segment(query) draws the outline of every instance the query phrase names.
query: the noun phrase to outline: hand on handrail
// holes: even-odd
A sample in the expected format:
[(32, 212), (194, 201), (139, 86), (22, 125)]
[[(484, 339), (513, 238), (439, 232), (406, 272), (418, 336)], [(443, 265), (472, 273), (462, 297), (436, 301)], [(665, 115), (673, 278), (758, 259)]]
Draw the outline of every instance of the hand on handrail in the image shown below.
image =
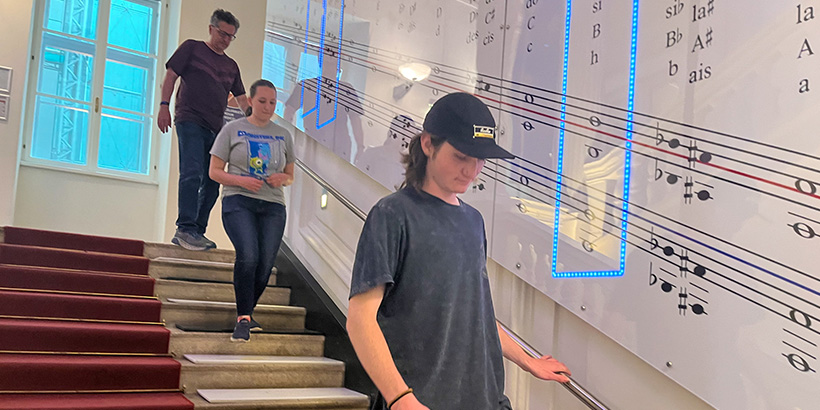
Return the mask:
[(570, 381), (568, 376), (571, 376), (571, 373), (565, 365), (552, 357), (552, 356), (547, 355), (539, 358), (530, 358), (527, 362), (525, 370), (526, 370), (536, 377), (543, 380), (553, 380), (558, 382), (565, 383)]

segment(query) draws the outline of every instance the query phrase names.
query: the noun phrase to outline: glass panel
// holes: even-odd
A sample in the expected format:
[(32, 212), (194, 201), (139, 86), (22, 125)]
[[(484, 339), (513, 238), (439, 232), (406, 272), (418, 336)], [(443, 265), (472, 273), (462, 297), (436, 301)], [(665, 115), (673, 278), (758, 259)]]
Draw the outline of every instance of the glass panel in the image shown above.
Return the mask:
[(86, 160), (89, 112), (91, 106), (48, 97), (38, 96), (36, 101), (31, 153), (32, 157), (76, 164), (85, 164)]
[(149, 92), (147, 92), (148, 86), (147, 82), (148, 74), (147, 69), (124, 64), (114, 61), (108, 60), (106, 62), (103, 97), (103, 104), (108, 107), (111, 107), (145, 113), (147, 105), (146, 102)]
[(316, 78), (321, 76), (321, 70), (319, 66), (318, 56), (309, 54), (303, 52), (300, 56), (300, 61), (297, 76), (297, 81), (301, 81), (305, 79), (312, 78)]
[(98, 163), (98, 167), (115, 170), (148, 175), (148, 161), (150, 149), (150, 143), (149, 136), (150, 122), (149, 118), (125, 113), (113, 110), (104, 109), (102, 114)]
[(150, 7), (146, 5), (124, 0), (113, 0), (111, 5), (110, 20), (108, 39), (109, 44), (149, 54), (153, 53), (153, 26), (154, 8)]
[(286, 51), (284, 46), (267, 41), (265, 41), (263, 51), (263, 60), (262, 77), (272, 82), (279, 91), (284, 88), (285, 69), (287, 60), (286, 59)]
[(38, 92), (46, 94), (71, 99), (90, 102), (93, 67), (93, 56), (64, 47), (74, 45), (84, 49), (88, 44), (63, 38), (58, 39), (52, 35), (44, 35), (44, 44), (42, 52), (42, 61), (38, 83)]
[(47, 29), (90, 39), (96, 39), (98, 8), (98, 0), (47, 0), (46, 5), (44, 21), (44, 27)]

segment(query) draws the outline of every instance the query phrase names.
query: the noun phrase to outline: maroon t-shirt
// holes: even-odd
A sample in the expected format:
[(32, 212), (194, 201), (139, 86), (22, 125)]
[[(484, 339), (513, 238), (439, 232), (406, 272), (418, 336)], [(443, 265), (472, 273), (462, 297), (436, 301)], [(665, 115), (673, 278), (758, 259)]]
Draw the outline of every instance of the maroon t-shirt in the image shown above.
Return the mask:
[(175, 102), (175, 122), (184, 121), (192, 121), (209, 128), (215, 132), (219, 131), (223, 124), (223, 116), (226, 109), (229, 91), (236, 97), (246, 94), (241, 78), (239, 68), (235, 61), (225, 54), (217, 54), (202, 41), (190, 40), (183, 42), (166, 63), (166, 69), (171, 68), (181, 79)]

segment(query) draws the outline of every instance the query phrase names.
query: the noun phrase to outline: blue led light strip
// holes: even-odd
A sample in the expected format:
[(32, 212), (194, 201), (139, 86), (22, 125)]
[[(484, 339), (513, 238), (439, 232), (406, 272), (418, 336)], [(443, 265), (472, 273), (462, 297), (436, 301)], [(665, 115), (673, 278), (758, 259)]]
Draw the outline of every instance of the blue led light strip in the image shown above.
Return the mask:
[[(309, 30), (310, 12), (310, 1), (307, 1), (307, 7), (306, 18), (304, 48), (304, 54), (308, 53)], [(305, 82), (304, 78), (301, 82), (301, 86), (300, 107), (302, 109), (302, 113), (301, 117), (304, 118), (318, 108), (315, 106), (310, 110), (306, 112), (304, 109), (304, 100)]]
[[(319, 119), (319, 116), (317, 112), (317, 129), (320, 129), (337, 118), (338, 98), (340, 83), (339, 84), (341, 73), (340, 69), (341, 57), (341, 51), (344, 16), (344, 0), (342, 0), (340, 8), (340, 26), (338, 39), (339, 39), (337, 51), (337, 62), (335, 80), (336, 83), (334, 99), (334, 113), (332, 118), (321, 124), (318, 123)], [(324, 39), (324, 17), (323, 20), (323, 26), (322, 43)], [(319, 95), (317, 90), (317, 100)], [(327, 11), (326, 7), (325, 8), (325, 15)], [(326, 0), (325, 1), (325, 6), (326, 6)]]
[(583, 277), (621, 276), (624, 274), (626, 253), (628, 221), (628, 206), (631, 177), (631, 159), (634, 99), (635, 73), (639, 2), (638, 0), (633, 0), (629, 85), (627, 109), (627, 126), (625, 148), (623, 195), (621, 219), (622, 223), (619, 262), (618, 270), (602, 271), (576, 271), (558, 272), (557, 267), (561, 197), (563, 186), (562, 182), (566, 108), (567, 76), (570, 33), (571, 9), (571, 0), (567, 0), (565, 31), (561, 116), (558, 161), (553, 242), (552, 264), (551, 269), (554, 278)]
[(633, 0), (632, 23), (630, 58), (629, 91), (627, 110), (627, 123), (625, 159), (625, 174), (622, 209), (622, 225), (620, 259), (620, 266), (619, 264), (620, 275), (623, 275), (625, 268), (625, 263), (626, 243), (628, 224), (628, 212), (631, 178), (631, 164), (633, 119), (634, 99), (635, 77), (638, 24), (639, 0)]
[(326, 25), (327, 7), (327, 0), (323, 0), (323, 9), (320, 36), (320, 42), (318, 55), (319, 57), (319, 71), (320, 75), (317, 77), (316, 100), (314, 109), (318, 109), (316, 116), (316, 125), (318, 130), (319, 123), (321, 94), (321, 90), (324, 74), (324, 67), (323, 63), (324, 57), (324, 49)]
[(572, 0), (567, 0), (566, 11), (564, 52), (563, 59), (562, 86), (562, 94), (561, 117), (559, 139), (559, 147), (557, 173), (556, 174), (557, 180), (553, 239), (553, 247), (551, 269), (553, 277), (559, 277), (557, 270), (557, 263), (559, 236), (559, 225), (560, 213), (563, 164), (563, 156), (565, 132), (566, 104), (567, 82), (567, 76), (571, 20)]

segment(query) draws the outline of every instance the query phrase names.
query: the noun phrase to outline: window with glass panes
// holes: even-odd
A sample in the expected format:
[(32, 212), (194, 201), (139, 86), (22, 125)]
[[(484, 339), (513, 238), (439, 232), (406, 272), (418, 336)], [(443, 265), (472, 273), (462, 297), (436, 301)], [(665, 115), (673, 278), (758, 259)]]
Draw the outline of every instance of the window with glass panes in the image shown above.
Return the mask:
[(160, 8), (160, 0), (41, 0), (38, 4), (35, 51), (36, 72), (32, 72), (30, 136), (31, 140), (27, 160), (38, 163), (73, 168), (95, 173), (117, 174), (140, 178), (151, 174), (152, 137)]

